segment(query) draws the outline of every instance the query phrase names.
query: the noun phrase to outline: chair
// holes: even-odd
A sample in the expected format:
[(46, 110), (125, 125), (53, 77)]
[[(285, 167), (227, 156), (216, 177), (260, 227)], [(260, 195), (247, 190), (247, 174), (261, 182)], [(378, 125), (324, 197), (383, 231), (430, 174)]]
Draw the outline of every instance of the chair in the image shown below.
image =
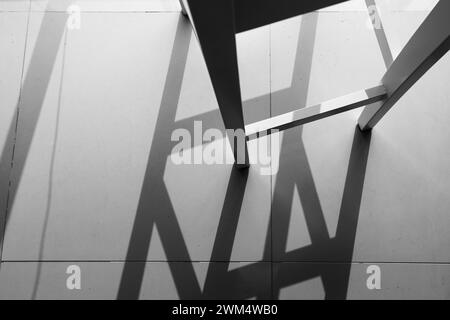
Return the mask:
[[(275, 131), (283, 130), (327, 117), (353, 109), (366, 106), (357, 122), (361, 130), (371, 130), (394, 105), (449, 49), (450, 20), (447, 16), (450, 12), (450, 0), (440, 0), (400, 53), (387, 70), (379, 85), (369, 88), (313, 106), (301, 109), (245, 126), (243, 114), (237, 58), (235, 35), (239, 33), (346, 1), (342, 0), (180, 0), (183, 13), (190, 19), (201, 48), (213, 86), (226, 130), (244, 130), (247, 141), (258, 137), (262, 133), (270, 134)], [(229, 136), (237, 165), (241, 167), (248, 167), (248, 154), (246, 144), (244, 152), (239, 152), (235, 139)]]

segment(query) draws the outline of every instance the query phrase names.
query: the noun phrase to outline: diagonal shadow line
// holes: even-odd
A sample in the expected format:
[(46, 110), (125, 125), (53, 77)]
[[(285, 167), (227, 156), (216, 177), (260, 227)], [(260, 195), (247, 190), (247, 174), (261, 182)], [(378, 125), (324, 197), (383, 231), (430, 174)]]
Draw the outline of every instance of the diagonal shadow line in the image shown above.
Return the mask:
[(232, 253), (232, 247), (236, 233), (237, 226), (239, 219), (242, 204), (248, 178), (248, 170), (240, 170), (235, 166), (233, 166), (228, 185), (219, 223), (217, 229), (211, 257), (211, 260), (215, 261), (223, 259), (224, 260), (230, 260)]
[[(228, 185), (219, 223), (217, 229), (210, 261), (225, 261), (217, 263), (209, 263), (202, 297), (208, 299), (218, 299), (232, 296), (235, 297), (246, 289), (246, 285), (241, 282), (237, 284), (228, 275), (228, 270), (230, 263), (234, 241), (236, 233), (240, 215), (249, 173), (248, 170), (240, 170), (235, 166), (233, 166)], [(232, 283), (236, 285), (231, 286), (227, 285)]]
[(202, 292), (196, 278), (192, 263), (180, 264), (170, 262), (182, 256), (184, 261), (190, 261), (190, 257), (164, 182), (163, 175), (166, 163), (166, 158), (170, 151), (170, 139), (181, 89), (187, 58), (191, 36), (191, 28), (181, 15), (178, 24), (168, 70), (154, 135), (137, 210), (130, 239), (125, 263), (117, 296), (118, 299), (138, 299), (140, 292), (145, 270), (145, 264), (150, 244), (153, 227), (161, 228), (160, 234), (163, 245), (176, 286), (181, 298), (188, 297), (199, 297)]
[(146, 263), (146, 259), (152, 234), (153, 228), (158, 228), (164, 248), (174, 281), (176, 288), (181, 298), (192, 298), (199, 297), (201, 291), (196, 278), (192, 263), (177, 263), (176, 260), (191, 261), (177, 220), (168, 194), (163, 181), (158, 178), (152, 178), (147, 188), (143, 188), (142, 196), (145, 196), (145, 200), (140, 201), (138, 213), (135, 220), (138, 224), (135, 223), (132, 234), (126, 260), (122, 274), (117, 299), (122, 300), (134, 300), (139, 298), (142, 283), (145, 271)]
[(322, 208), (320, 202), (318, 193), (315, 185), (314, 180), (304, 144), (301, 142), (299, 155), (300, 161), (304, 164), (299, 171), (300, 174), (296, 176), (296, 185), (298, 186), (300, 201), (302, 205), (308, 230), (311, 230), (310, 235), (312, 244), (318, 244), (326, 242), (329, 240), (329, 235)]
[(0, 161), (0, 167), (2, 170), (0, 178), (2, 187), (8, 184), (8, 192), (6, 208), (0, 208), (5, 211), (5, 216), (1, 230), (0, 238), (3, 246), (3, 240), (7, 226), (10, 211), (14, 204), (16, 193), (22, 177), (24, 168), (29, 152), (49, 83), (54, 67), (56, 59), (65, 29), (67, 18), (67, 14), (56, 14), (50, 15), (46, 13), (43, 18), (42, 22), (26, 75), (21, 88), (21, 92), (18, 103), (16, 107), (17, 113), (16, 117), (11, 123), (8, 130), (7, 141), (14, 141), (15, 144), (11, 153), (9, 143), (6, 143), (2, 151)]
[(62, 66), (60, 74), (60, 79), (58, 95), (58, 100), (55, 121), (54, 139), (53, 144), (49, 169), (47, 196), (46, 206), (43, 225), (39, 245), (39, 250), (37, 259), (38, 263), (31, 299), (35, 300), (37, 296), (42, 270), (42, 262), (43, 258), (48, 226), (52, 204), (54, 185), (53, 187), (54, 173), (54, 168), (56, 156), (56, 151), (58, 143), (59, 137), (60, 124), (63, 90), (63, 82), (65, 71), (66, 54), (67, 32), (64, 33), (62, 60)]
[(332, 241), (332, 245), (333, 251), (329, 253), (335, 255), (342, 261), (346, 261), (340, 267), (325, 273), (326, 280), (326, 299), (345, 299), (347, 295), (349, 281), (358, 222), (368, 159), (371, 139), (371, 132), (362, 132), (356, 125), (354, 136), (349, 162), (344, 190), (335, 238)]

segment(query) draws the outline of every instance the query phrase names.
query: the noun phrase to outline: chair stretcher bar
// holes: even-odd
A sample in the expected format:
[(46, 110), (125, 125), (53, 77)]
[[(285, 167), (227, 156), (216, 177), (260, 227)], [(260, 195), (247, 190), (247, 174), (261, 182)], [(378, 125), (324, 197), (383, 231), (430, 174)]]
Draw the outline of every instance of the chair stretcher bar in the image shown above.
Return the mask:
[(269, 134), (274, 130), (282, 131), (291, 128), (331, 116), (378, 102), (387, 98), (387, 92), (384, 86), (380, 85), (369, 89), (362, 90), (316, 105), (297, 110), (274, 117), (251, 124), (247, 125), (245, 128), (247, 139), (250, 140), (257, 138), (261, 134)]

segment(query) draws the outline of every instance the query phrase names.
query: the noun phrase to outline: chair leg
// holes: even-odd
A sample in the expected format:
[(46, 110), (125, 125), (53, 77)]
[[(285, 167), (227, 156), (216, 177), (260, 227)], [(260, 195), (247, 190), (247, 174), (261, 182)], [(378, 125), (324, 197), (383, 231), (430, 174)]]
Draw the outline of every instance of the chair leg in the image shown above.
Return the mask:
[[(226, 130), (243, 130), (245, 133), (245, 127), (242, 106), (235, 36), (233, 0), (186, 0), (185, 4), (189, 7), (190, 18), (199, 42), (207, 67), (212, 83)], [(244, 147), (240, 151), (238, 146), (243, 144), (231, 142), (229, 143), (233, 146), (236, 165), (244, 168), (249, 166), (247, 144), (244, 140)]]

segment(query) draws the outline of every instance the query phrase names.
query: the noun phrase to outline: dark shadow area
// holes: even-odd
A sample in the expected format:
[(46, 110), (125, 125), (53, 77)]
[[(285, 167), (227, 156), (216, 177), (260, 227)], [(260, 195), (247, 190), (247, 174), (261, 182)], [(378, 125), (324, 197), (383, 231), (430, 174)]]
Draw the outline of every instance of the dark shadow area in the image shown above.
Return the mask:
[(217, 230), (211, 257), (210, 261), (224, 261), (222, 262), (209, 264), (205, 283), (202, 298), (207, 299), (243, 299), (253, 297), (260, 299), (270, 299), (268, 283), (270, 275), (268, 264), (263, 262), (253, 264), (254, 268), (252, 274), (240, 273), (240, 267), (237, 268), (237, 272), (229, 272), (229, 267), (243, 200), (248, 177), (248, 170), (240, 170), (233, 166), (220, 219)]

